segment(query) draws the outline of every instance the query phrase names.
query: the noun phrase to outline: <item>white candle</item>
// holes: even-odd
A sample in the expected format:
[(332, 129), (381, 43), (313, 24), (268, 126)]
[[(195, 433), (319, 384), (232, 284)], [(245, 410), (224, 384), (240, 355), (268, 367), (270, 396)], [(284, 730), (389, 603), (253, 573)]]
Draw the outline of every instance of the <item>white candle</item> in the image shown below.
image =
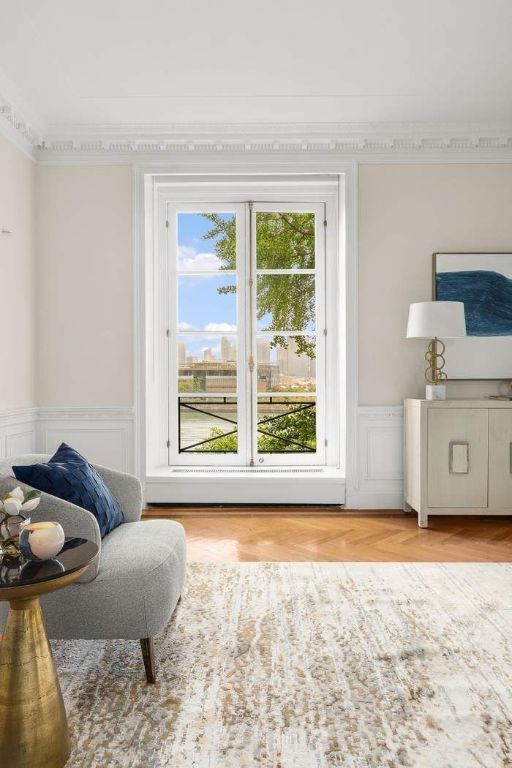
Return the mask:
[(30, 524), (24, 527), (20, 537), (20, 541), (22, 552), (28, 556), (40, 560), (47, 560), (56, 556), (61, 550), (64, 544), (65, 539), (64, 532), (61, 525), (55, 522), (41, 522)]

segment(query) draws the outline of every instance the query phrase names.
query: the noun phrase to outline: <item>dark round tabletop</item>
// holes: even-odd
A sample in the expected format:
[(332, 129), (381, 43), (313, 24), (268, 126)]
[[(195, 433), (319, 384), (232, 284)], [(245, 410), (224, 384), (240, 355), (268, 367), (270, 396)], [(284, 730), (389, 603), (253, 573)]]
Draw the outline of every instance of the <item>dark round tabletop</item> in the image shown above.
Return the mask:
[(32, 585), (42, 582), (54, 580), (83, 568), (91, 562), (97, 554), (99, 550), (98, 546), (90, 540), (82, 538), (66, 538), (63, 548), (57, 556), (50, 560), (40, 562), (27, 560), (22, 557), (0, 556), (0, 589)]

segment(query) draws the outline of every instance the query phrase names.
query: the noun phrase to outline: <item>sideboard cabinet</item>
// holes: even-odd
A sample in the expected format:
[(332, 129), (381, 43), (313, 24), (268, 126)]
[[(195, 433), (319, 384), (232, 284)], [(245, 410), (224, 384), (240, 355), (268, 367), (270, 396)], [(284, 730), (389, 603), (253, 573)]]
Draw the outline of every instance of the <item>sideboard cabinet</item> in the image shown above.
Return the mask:
[(419, 527), (428, 527), (428, 515), (512, 515), (512, 402), (487, 399), (431, 401), (407, 398), (404, 403), (404, 509), (417, 511)]

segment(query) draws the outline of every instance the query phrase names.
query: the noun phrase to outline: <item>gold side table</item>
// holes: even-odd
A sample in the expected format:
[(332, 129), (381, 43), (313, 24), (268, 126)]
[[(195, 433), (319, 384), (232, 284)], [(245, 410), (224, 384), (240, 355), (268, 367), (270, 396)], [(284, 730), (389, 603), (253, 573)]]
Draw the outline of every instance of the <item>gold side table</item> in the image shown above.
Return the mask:
[(67, 540), (57, 559), (39, 563), (0, 557), (0, 601), (9, 601), (10, 609), (0, 645), (0, 764), (14, 768), (62, 768), (67, 762), (71, 749), (66, 713), (51, 649), (46, 632), (40, 601), (41, 596), (69, 585), (80, 577), (98, 552), (98, 547), (91, 541), (76, 538)]

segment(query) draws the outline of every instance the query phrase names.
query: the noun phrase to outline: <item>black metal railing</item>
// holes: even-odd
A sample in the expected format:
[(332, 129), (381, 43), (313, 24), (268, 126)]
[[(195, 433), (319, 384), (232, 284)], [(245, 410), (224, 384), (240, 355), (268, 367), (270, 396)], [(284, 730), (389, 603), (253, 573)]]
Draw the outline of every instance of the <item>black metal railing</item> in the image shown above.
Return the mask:
[[(195, 452), (203, 446), (210, 444), (229, 436), (237, 434), (238, 428), (236, 419), (229, 418), (205, 409), (209, 406), (228, 406), (232, 408), (235, 404), (232, 397), (223, 396), (206, 403), (200, 407), (196, 400), (185, 401), (182, 397), (178, 398), (178, 443), (179, 453)], [(261, 419), (257, 424), (257, 432), (275, 440), (287, 446), (294, 446), (296, 449), (287, 450), (283, 446), (283, 450), (259, 450), (258, 453), (299, 453), (297, 452), (315, 453), (316, 448), (297, 440), (270, 432), (261, 427), (265, 425), (288, 417), (294, 414), (316, 407), (316, 402), (292, 402), (288, 400), (278, 399), (272, 396), (266, 396), (264, 405), (268, 405), (294, 407), (283, 413)], [(181, 439), (182, 409), (202, 414), (211, 418), (235, 425), (235, 429), (230, 430), (183, 447)], [(212, 453), (233, 453), (237, 451), (213, 450)]]

